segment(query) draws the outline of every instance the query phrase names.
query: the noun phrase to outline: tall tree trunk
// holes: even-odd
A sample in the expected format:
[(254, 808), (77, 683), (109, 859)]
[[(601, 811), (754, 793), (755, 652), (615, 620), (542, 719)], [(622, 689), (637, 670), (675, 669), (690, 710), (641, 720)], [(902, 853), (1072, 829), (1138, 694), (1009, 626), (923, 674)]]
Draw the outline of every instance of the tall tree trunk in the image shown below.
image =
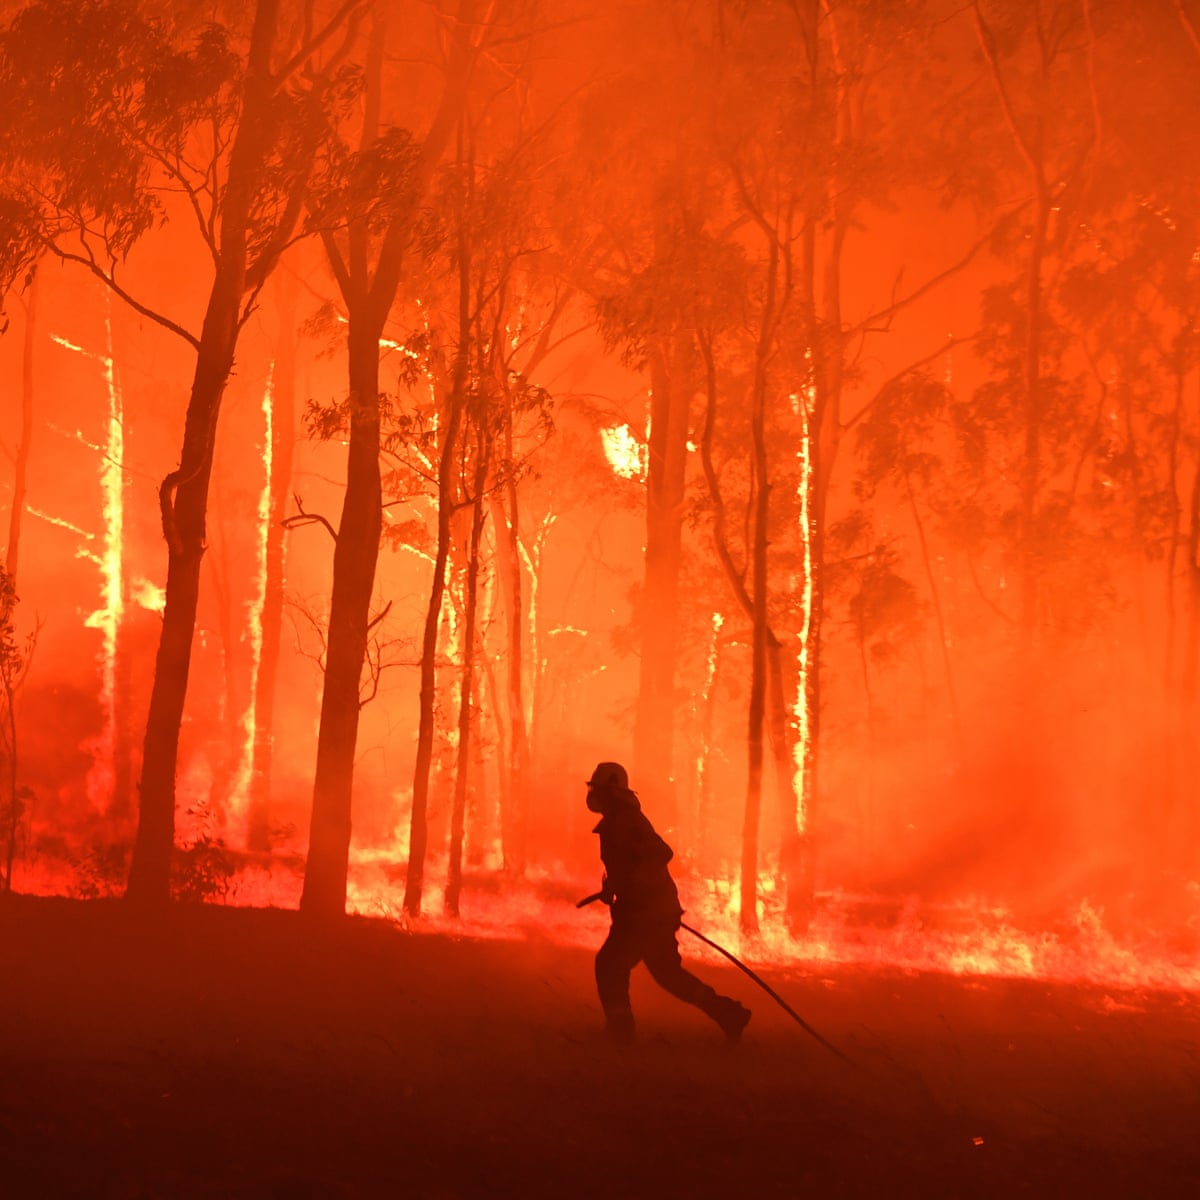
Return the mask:
[[(352, 219), (347, 230), (348, 260), (343, 264), (332, 233), (323, 238), (347, 307), (349, 433), (346, 484), (334, 550), (333, 577), (307, 859), (300, 908), (306, 915), (328, 918), (344, 915), (351, 835), (353, 776), (361, 703), (360, 686), (367, 645), (382, 518), (382, 488), (379, 461), (381, 442), (379, 371), (379, 341), (395, 291), (379, 297), (373, 289), (369, 259), (370, 231), (362, 216)], [(386, 34), (386, 17), (377, 11), (368, 44), (362, 146), (366, 150), (377, 140), (381, 113), (382, 73)]]
[[(1022, 670), (1031, 668), (1038, 613), (1038, 579), (1040, 564), (1037, 527), (1037, 505), (1041, 474), (1042, 388), (1040, 371), (1043, 322), (1042, 276), (1050, 211), (1050, 193), (1043, 154), (1043, 109), (1049, 66), (1045, 33), (1039, 27), (1038, 36), (1041, 91), (1032, 136), (1025, 134), (1018, 124), (1000, 66), (995, 37), (976, 2), (974, 12), (978, 41), (989, 70), (1010, 134), (1027, 171), (1033, 199), (1033, 214), (1025, 282), (1026, 322), (1023, 362), (1025, 381), (1024, 446), (1020, 478), (1018, 567), (1021, 581), (1020, 655)], [(1041, 23), (1040, 9), (1032, 18)]]
[(767, 563), (770, 486), (765, 423), (766, 395), (769, 384), (766, 366), (773, 350), (776, 319), (778, 245), (772, 240), (759, 339), (756, 351), (751, 406), (753, 505), (753, 526), (751, 556), (752, 650), (751, 681), (748, 714), (748, 776), (742, 835), (739, 925), (744, 933), (752, 934), (758, 931), (758, 846), (761, 808), (767, 674), (768, 616), (768, 576)]
[[(471, 334), (470, 295), (471, 274), (470, 244), (464, 214), (459, 214), (458, 240), (459, 295), (458, 312), (458, 344), (438, 471), (437, 548), (429, 603), (423, 632), (419, 702), (419, 719), (410, 828), (409, 858), (403, 909), (413, 916), (420, 915), (428, 837), (427, 812), (435, 726), (436, 660), (438, 636), (451, 538), (451, 521), (455, 502), (454, 467), (466, 400)], [(460, 164), (462, 157), (462, 139), (460, 131)]]
[(476, 631), (480, 545), (484, 521), (483, 496), (488, 468), (487, 432), (481, 431), (477, 438), (470, 540), (466, 573), (466, 598), (463, 633), (463, 657), (460, 693), (456, 773), (452, 814), (447, 886), (444, 899), (446, 912), (455, 918), (459, 915), (460, 905), (465, 817), (471, 757), (471, 733), (473, 702), (473, 675), (475, 667)]
[(281, 289), (279, 303), (279, 326), (270, 409), (270, 466), (263, 602), (261, 617), (261, 647), (255, 688), (255, 706), (247, 837), (249, 849), (262, 852), (270, 848), (269, 824), (270, 816), (276, 682), (280, 657), (284, 588), (285, 534), (283, 523), (290, 495), (294, 456), (296, 364), (295, 343), (296, 284), (289, 277)]
[(360, 710), (360, 686), (370, 624), (369, 613), (374, 584), (382, 522), (382, 495), (380, 470), (379, 341), (386, 312), (371, 311), (369, 295), (358, 294), (349, 307), (348, 342), (350, 381), (350, 428), (347, 458), (347, 482), (334, 552), (333, 580), (307, 862), (300, 911), (320, 917), (340, 916), (345, 910), (351, 828), (352, 789)]
[(699, 862), (704, 870), (710, 871), (714, 868), (713, 839), (712, 827), (715, 813), (711, 763), (717, 692), (719, 688), (723, 645), (721, 630), (724, 620), (720, 614), (714, 614), (704, 690), (701, 698), (700, 751), (697, 757), (697, 820), (696, 843)]
[(4, 833), (6, 843), (4, 873), (4, 892), (11, 892), (16, 849), (22, 813), (18, 785), (18, 737), (15, 713), (15, 689), (7, 676), (3, 682), (4, 697), (5, 739), (7, 743), (8, 759), (7, 780), (8, 803), (4, 810), (7, 817)]
[(646, 536), (644, 580), (639, 602), (640, 648), (638, 689), (633, 744), (633, 768), (639, 791), (650, 800), (659, 821), (667, 828), (673, 827), (678, 813), (673, 783), (674, 683), (678, 636), (679, 582), (689, 404), (686, 374), (677, 338), (658, 346), (651, 357), (651, 418), (646, 495)]
[(27, 294), (22, 356), (21, 423), (14, 460), (13, 492), (9, 519), (8, 542), (6, 549), (5, 569), (12, 582), (16, 585), (21, 530), (28, 484), (28, 468), (33, 436), (34, 386), (34, 350), (36, 338), (39, 277), (35, 269)]
[(460, 372), (457, 368), (439, 463), (438, 518), (438, 538), (431, 589), (423, 633), (420, 678), (418, 736), (415, 762), (408, 865), (404, 901), (405, 911), (414, 916), (420, 914), (423, 894), (424, 870), (428, 841), (427, 815), (436, 715), (436, 655), (450, 545), (454, 493), (451, 474), (462, 409), (461, 389), (465, 384), (465, 358)]
[(1195, 713), (1200, 702), (1197, 687), (1200, 676), (1200, 462), (1198, 462), (1188, 502), (1185, 576), (1188, 602), (1186, 635), (1183, 656), (1182, 685), (1182, 706), (1185, 712)]
[(206, 543), (206, 512), (215, 436), (221, 400), (233, 364), (247, 267), (247, 229), (258, 176), (265, 158), (266, 114), (274, 87), (270, 63), (278, 16), (278, 0), (258, 0), (249, 51), (242, 109), (234, 141), (222, 205), (220, 244), (215, 278), (205, 314), (187, 411), (179, 468), (166, 476), (160, 489), (164, 536), (168, 546), (166, 599), (145, 737), (138, 826), (126, 897), (139, 903), (162, 904), (169, 898), (175, 815), (175, 776), (199, 590), (200, 565)]
[(903, 473), (906, 496), (918, 538), (922, 561), (934, 610), (942, 667), (945, 680), (956, 749), (960, 754), (962, 750), (962, 735), (957, 693), (950, 654), (950, 644), (941, 597), (934, 572), (923, 521), (921, 517), (909, 472), (906, 468)]
[[(508, 755), (501, 786), (501, 837), (505, 874), (519, 878), (524, 874), (527, 858), (527, 830), (530, 744), (525, 712), (524, 685), (526, 655), (524, 630), (526, 619), (519, 538), (519, 510), (516, 484), (510, 475), (505, 488), (506, 505), (497, 495), (492, 502), (492, 516), (496, 539), (497, 563), (503, 600), (508, 649), (505, 667), (507, 686)], [(511, 421), (506, 421), (506, 456), (510, 462), (513, 455)]]
[[(359, 715), (359, 687), (370, 625), (369, 612), (383, 516), (380, 473), (379, 341), (397, 291), (412, 230), (410, 211), (394, 219), (380, 238), (375, 263), (371, 265), (372, 236), (367, 218), (355, 217), (347, 232), (348, 255), (344, 259), (332, 232), (322, 236), (327, 254), (347, 306), (351, 425), (347, 464), (347, 487), (335, 550), (333, 585), (308, 859), (300, 909), (311, 916), (332, 917), (344, 914), (351, 829), (352, 788)], [(417, 159), (414, 195), (424, 196), (454, 126), (481, 35), (474, 18), (475, 0), (463, 0), (453, 38), (446, 89)], [(379, 136), (387, 6), (376, 6), (367, 62), (362, 148), (369, 148)]]
[[(37, 321), (38, 278), (35, 272), (28, 291), (22, 357), (21, 423), (14, 461), (13, 493), (4, 569), (12, 586), (16, 587), (21, 528), (28, 482), (28, 466), (32, 442), (34, 389), (34, 350)], [(4, 711), (5, 733), (0, 743), (0, 751), (7, 751), (8, 763), (6, 786), (8, 798), (5, 838), (4, 891), (11, 892), (12, 880), (21, 811), (18, 790), (18, 735), (15, 711), (15, 690), (7, 677), (4, 681)]]
[(186, 419), (180, 468), (166, 477), (160, 490), (164, 534), (169, 548), (165, 604), (144, 742), (138, 825), (126, 897), (138, 903), (161, 904), (168, 899), (175, 824), (175, 784), (180, 730), (186, 694), (199, 591), (200, 569), (206, 542), (206, 516), (213, 446), (221, 398), (232, 366), (245, 264), (244, 253), (240, 260), (224, 261), (208, 306)]
[[(787, 851), (796, 838), (796, 798), (790, 727), (784, 683), (783, 645), (764, 613), (766, 623), (766, 724), (773, 760), (780, 821), (781, 873), (786, 875)], [(713, 540), (717, 556), (736, 599), (753, 627), (755, 603), (734, 560), (727, 540), (725, 504), (712, 454), (717, 408), (717, 378), (711, 336), (699, 330), (697, 339), (705, 366), (706, 384), (706, 415), (699, 448), (702, 467), (713, 508)], [(710, 704), (706, 709), (706, 722), (711, 723)]]

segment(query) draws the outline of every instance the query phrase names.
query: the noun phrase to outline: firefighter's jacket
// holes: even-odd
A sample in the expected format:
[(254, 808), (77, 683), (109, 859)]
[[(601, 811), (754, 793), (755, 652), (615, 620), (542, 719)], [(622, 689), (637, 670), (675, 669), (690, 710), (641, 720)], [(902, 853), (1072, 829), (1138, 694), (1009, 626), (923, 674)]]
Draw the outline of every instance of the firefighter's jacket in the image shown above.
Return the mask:
[(593, 828), (600, 838), (600, 854), (606, 872), (601, 895), (610, 903), (614, 925), (668, 922), (677, 927), (682, 914), (677, 891), (667, 867), (674, 853), (642, 812), (636, 795), (632, 791), (620, 790), (606, 798), (601, 821)]

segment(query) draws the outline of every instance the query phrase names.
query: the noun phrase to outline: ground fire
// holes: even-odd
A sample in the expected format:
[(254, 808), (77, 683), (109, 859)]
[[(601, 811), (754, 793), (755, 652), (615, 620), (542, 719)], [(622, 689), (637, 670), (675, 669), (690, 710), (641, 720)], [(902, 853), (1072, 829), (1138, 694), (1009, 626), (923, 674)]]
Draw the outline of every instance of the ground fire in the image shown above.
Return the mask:
[[(17, 1), (0, 9), (0, 853), (6, 1046), (17, 1065), (0, 1098), (0, 1129), (52, 1159), (56, 1128), (110, 1165), (28, 1180), (28, 1195), (391, 1195), (384, 1128), (408, 1124), (416, 1194), (540, 1194), (525, 1172), (541, 1161), (549, 1194), (712, 1192), (878, 1194), (1036, 1193), (1187, 1194), (1194, 1183), (1200, 935), (1200, 182), (1200, 3), (1099, 0), (618, 0)], [(586, 801), (596, 765), (614, 766), (663, 845), (684, 918), (678, 946), (730, 1048), (698, 1016), (637, 992), (638, 1036), (607, 1046), (589, 956), (604, 943), (610, 899)], [(696, 1164), (624, 1180), (615, 1159), (576, 1175), (552, 1094), (566, 1071), (603, 1092), (695, 1093)], [(236, 1043), (262, 1075), (255, 1102), (300, 1088), (268, 1132), (293, 1148), (282, 1166), (194, 1105), (173, 1115), (146, 1097), (227, 1092)], [(184, 1172), (161, 1144), (136, 1174), (114, 1156), (189, 1123), (248, 1176)], [(559, 1142), (554, 1151), (463, 1096), (537, 1059), (518, 1094)], [(362, 1155), (356, 1177), (318, 1127), (327, 1102), (301, 1084), (305, 1066), (353, 1098), (335, 1124)], [(65, 1093), (98, 1088), (115, 1060), (132, 1071), (94, 1139)], [(467, 1067), (440, 1093), (437, 1062), (472, 1020)], [(692, 1135), (638, 1107), (674, 1162)], [(721, 1095), (755, 1164), (719, 1142)], [(336, 971), (365, 995), (360, 1045)], [(479, 1169), (446, 1175), (443, 1156), (475, 1148)], [(781, 1164), (823, 1141), (812, 1175)], [(1125, 1125), (1098, 1097), (1121, 1095), (1132, 1105)]]

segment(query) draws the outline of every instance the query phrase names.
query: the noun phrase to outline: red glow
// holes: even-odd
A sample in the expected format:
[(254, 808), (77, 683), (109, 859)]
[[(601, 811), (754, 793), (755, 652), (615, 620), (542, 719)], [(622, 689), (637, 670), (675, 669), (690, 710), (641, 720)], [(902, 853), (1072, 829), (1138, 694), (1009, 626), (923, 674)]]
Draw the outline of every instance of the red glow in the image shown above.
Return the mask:
[[(176, 867), (184, 896), (238, 905), (297, 907), (317, 844), (334, 864), (350, 836), (345, 909), (478, 938), (535, 930), (568, 944), (594, 945), (598, 927), (569, 906), (597, 871), (581, 785), (596, 760), (622, 759), (668, 841), (690, 912), (752, 962), (808, 970), (830, 963), (1194, 992), (1200, 989), (1200, 451), (1196, 181), (1169, 164), (1195, 161), (1188, 127), (1200, 65), (1172, 17), (1089, 12), (1051, 56), (1027, 15), (948, 5), (938, 20), (825, 4), (751, 9), (726, 28), (725, 6), (589, 14), (587, 30), (489, 20), (413, 27), (423, 52), (400, 54), (364, 25), (306, 48), (299, 80), (337, 69), (342, 42), (366, 89), (333, 108), (319, 153), (276, 130), (239, 245), (238, 334), (211, 445), (180, 465), (215, 257), (233, 252), (196, 217), (231, 173), (240, 73), (211, 83), (229, 128), (195, 120), (125, 179), (111, 144), (112, 188), (69, 189), (53, 104), (34, 105), (41, 141), (3, 133), (7, 195), (61, 195), (25, 260), (13, 235), (0, 369), (6, 395), (30, 387), (36, 417), (26, 480), (0, 479), (21, 548), (13, 637), (37, 630), (37, 654), (14, 702), (21, 808), (12, 886), (33, 893), (121, 894), (127, 881), (168, 584), (161, 504), (212, 469), (174, 788)], [(333, 691), (331, 659), (354, 638), (365, 644), (357, 707)], [(368, 528), (365, 512), (383, 527), (373, 574), (349, 551), (336, 588), (334, 553)], [(376, 505), (350, 506), (363, 478), (358, 439), (374, 436), (382, 479)], [(268, 573), (273, 494), (293, 495), (277, 587)], [(4, 404), (0, 436), (14, 467), (26, 432), (17, 406)], [(300, 20), (280, 23), (267, 67), (291, 61)], [(123, 197), (147, 187), (144, 211), (76, 214)], [(442, 913), (450, 878), (466, 877), (459, 918)], [(248, 29), (232, 29), (226, 51), (248, 71)], [(365, 300), (393, 278), (397, 289), (378, 321)], [(426, 622), (440, 548), (447, 596)], [(25, 315), (25, 272), (36, 267), (41, 307)], [(270, 735), (270, 778), (255, 756), (260, 719)], [(343, 581), (358, 598), (331, 630)], [(459, 708), (468, 650), (476, 651), (467, 708)], [(280, 420), (295, 459), (277, 466)], [(198, 44), (180, 15), (179, 53)], [(314, 902), (339, 906), (339, 878)]]

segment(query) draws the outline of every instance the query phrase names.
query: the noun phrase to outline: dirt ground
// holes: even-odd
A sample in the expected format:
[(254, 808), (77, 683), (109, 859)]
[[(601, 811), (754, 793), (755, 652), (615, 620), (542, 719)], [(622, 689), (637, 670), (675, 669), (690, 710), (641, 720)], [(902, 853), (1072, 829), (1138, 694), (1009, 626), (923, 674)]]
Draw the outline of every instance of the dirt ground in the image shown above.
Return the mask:
[(700, 974), (755, 1008), (745, 1040), (731, 1050), (702, 1016), (657, 991), (641, 969), (634, 978), (640, 1040), (626, 1049), (601, 1038), (588, 952), (543, 941), (472, 941), (403, 932), (384, 922), (355, 919), (318, 931), (285, 911), (180, 907), (158, 921), (141, 918), (122, 904), (11, 897), (0, 908), (0, 1197), (174, 1198), (513, 1197), (1167, 1197), (1200, 1195), (1200, 997), (1123, 994), (1027, 983), (857, 970), (770, 973), (769, 981), (813, 1025), (860, 1064), (850, 1068), (805, 1035), (770, 999), (731, 967), (699, 965)]

